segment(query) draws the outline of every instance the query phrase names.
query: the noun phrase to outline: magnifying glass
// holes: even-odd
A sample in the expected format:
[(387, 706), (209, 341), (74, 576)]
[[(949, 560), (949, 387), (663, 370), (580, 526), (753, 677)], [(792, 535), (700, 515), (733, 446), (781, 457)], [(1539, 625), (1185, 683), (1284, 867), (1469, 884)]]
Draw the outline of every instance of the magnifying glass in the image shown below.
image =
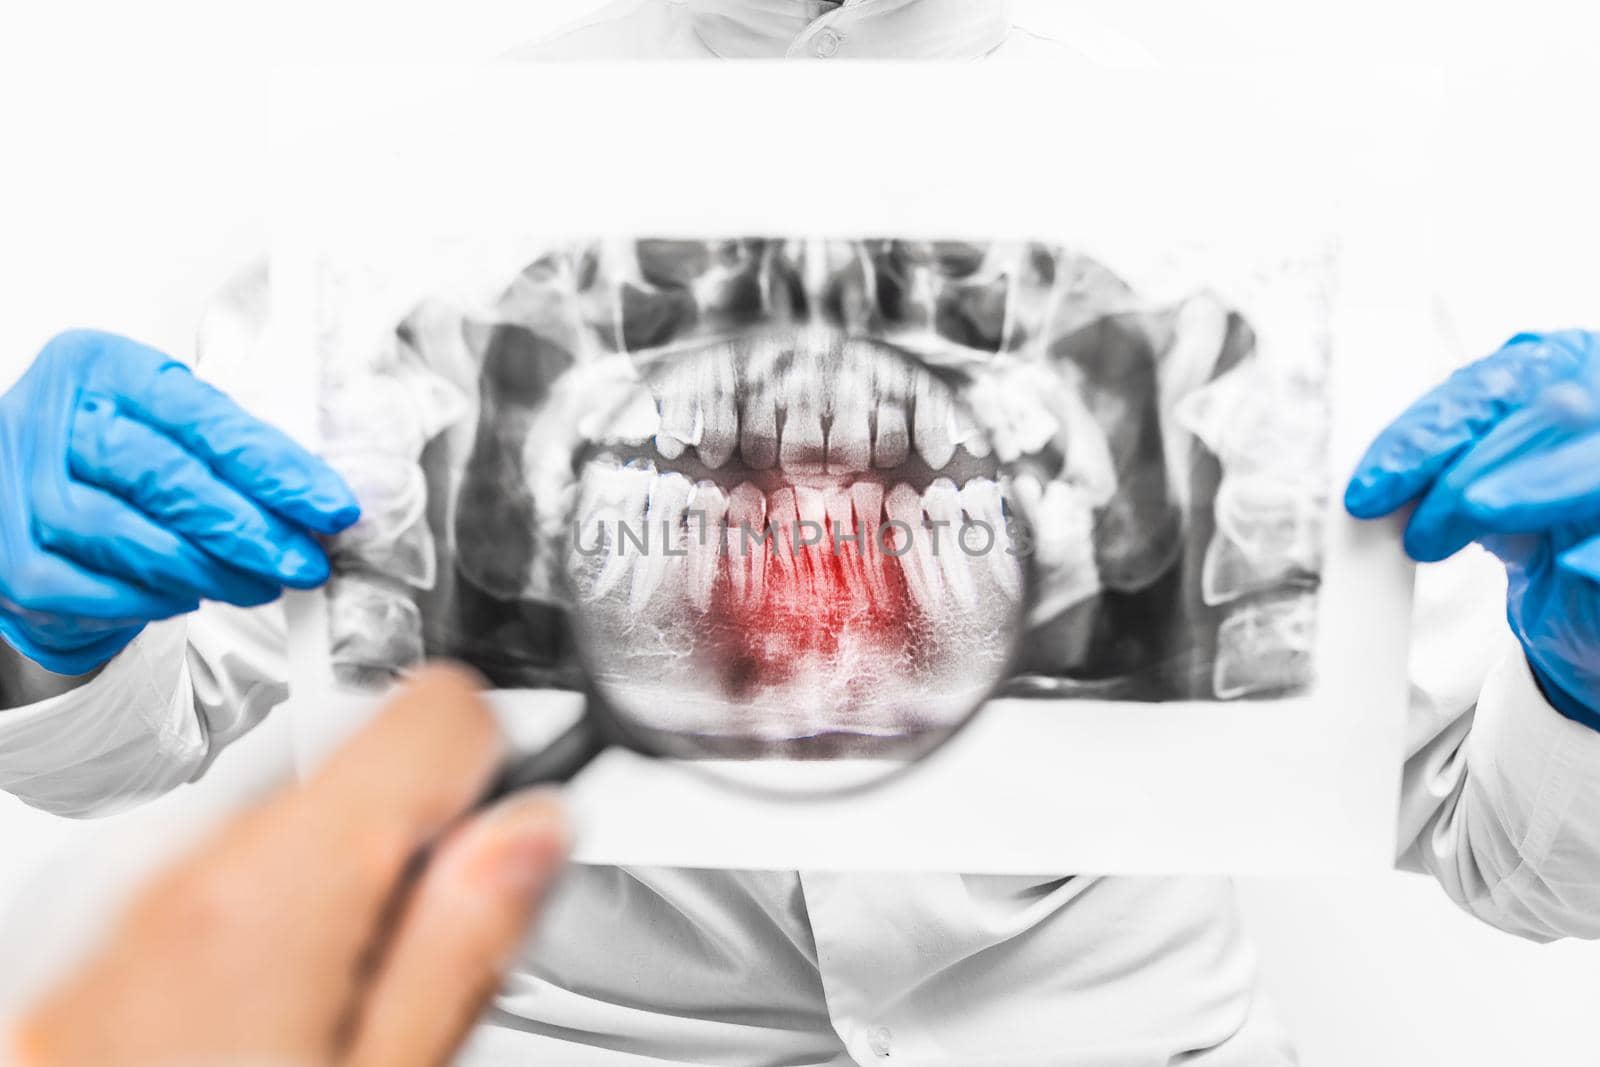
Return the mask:
[(505, 770), (496, 792), (569, 779), (610, 745), (682, 762), (717, 778), (767, 791), (813, 793), (857, 788), (890, 778), (939, 748), (962, 728), (1009, 674), (1033, 590), (1030, 562), (1008, 494), (1011, 473), (963, 398), (959, 371), (928, 366), (890, 345), (810, 326), (709, 343), (633, 364), (627, 379), (596, 401), (585, 439), (569, 458), (576, 477), (564, 564), (576, 645), (588, 682), (586, 714), (552, 743)]

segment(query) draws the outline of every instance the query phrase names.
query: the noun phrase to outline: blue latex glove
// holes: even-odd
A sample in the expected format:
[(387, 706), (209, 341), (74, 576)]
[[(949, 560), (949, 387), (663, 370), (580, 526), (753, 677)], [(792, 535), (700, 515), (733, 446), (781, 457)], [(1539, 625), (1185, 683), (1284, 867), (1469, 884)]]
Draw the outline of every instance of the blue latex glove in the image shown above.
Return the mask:
[(147, 622), (193, 611), (202, 598), (254, 606), (275, 598), (283, 587), (314, 587), (328, 576), (328, 561), (309, 532), (332, 534), (354, 522), (359, 512), (352, 493), (328, 466), (160, 353), (120, 337), (87, 331), (63, 334), (49, 343), (17, 384), (0, 399), (0, 636), (26, 656), (55, 673), (80, 675), (104, 663), (130, 642)]
[(1417, 561), (1441, 560), (1476, 540), (1504, 562), (1509, 578), (1508, 619), (1546, 696), (1567, 717), (1600, 730), (1600, 333), (1576, 331), (1519, 335), (1494, 354), (1459, 371), (1415, 403), (1376, 439), (1354, 473), (1345, 495), (1346, 508), (1359, 519), (1382, 516), (1413, 500), (1419, 501), (1405, 529), (1404, 547)]

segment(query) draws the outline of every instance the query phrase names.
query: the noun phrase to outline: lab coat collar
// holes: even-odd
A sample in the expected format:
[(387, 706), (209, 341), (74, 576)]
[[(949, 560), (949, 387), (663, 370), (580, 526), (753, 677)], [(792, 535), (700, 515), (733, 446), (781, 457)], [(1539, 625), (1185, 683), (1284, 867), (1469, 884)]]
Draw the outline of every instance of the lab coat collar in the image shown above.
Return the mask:
[(1011, 28), (1010, 0), (725, 0), (682, 0), (690, 9), (695, 31), (710, 50), (723, 58), (843, 57), (858, 58), (977, 59), (1001, 45)]

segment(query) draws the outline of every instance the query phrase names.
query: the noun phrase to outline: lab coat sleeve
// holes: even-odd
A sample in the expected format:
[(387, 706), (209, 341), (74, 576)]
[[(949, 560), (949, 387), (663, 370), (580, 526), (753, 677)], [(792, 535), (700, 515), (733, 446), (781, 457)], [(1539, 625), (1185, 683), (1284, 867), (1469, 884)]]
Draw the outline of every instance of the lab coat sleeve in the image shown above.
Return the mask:
[(1413, 653), (1411, 717), (1401, 799), (1399, 866), (1431, 874), (1463, 909), (1498, 928), (1538, 942), (1569, 936), (1600, 939), (1600, 733), (1561, 716), (1542, 696), (1503, 620), (1504, 583), (1495, 560), (1475, 549), (1464, 558), (1420, 572)]
[(0, 711), (0, 787), (35, 807), (63, 816), (78, 817), (108, 814), (147, 800), (199, 776), (221, 750), (253, 727), (287, 695), (285, 633), (281, 606), (247, 609), (208, 603), (190, 617), (151, 624), (95, 677), (78, 688), (29, 704)]
[[(105, 815), (156, 796), (198, 777), (227, 745), (249, 731), (287, 697), (287, 636), (281, 604), (247, 610), (209, 602), (187, 618), (150, 625), (97, 675), (73, 689), (53, 684), (10, 708), (0, 701), (0, 787), (31, 805), (63, 816)], [(275, 364), (266, 346), (269, 289), (265, 263), (256, 260), (224, 286), (205, 307), (197, 345), (199, 373), (252, 408)], [(466, 354), (440, 341), (462, 335), (461, 314), (436, 303), (417, 306), (396, 335), (434, 342), (436, 356), (467, 360)], [(489, 293), (502, 289), (515, 270), (495, 262), (490, 277), (471, 281)], [(367, 640), (392, 639), (393, 634), (361, 631), (353, 636)], [(508, 252), (508, 262), (521, 266), (524, 249)], [(409, 300), (402, 294), (390, 298), (402, 310)]]
[[(56, 814), (75, 817), (109, 814), (161, 794), (198, 777), (225, 746), (248, 731), (286, 697), (286, 629), (280, 604), (250, 610), (208, 602), (188, 617), (152, 624), (90, 680), (69, 689), (57, 684), (30, 693), (28, 680), (21, 680), (20, 706), (0, 707), (0, 787), (31, 805)], [(232, 394), (270, 363), (263, 348), (268, 309), (268, 280), (265, 262), (256, 259), (222, 286), (203, 307), (195, 347), (198, 372)]]

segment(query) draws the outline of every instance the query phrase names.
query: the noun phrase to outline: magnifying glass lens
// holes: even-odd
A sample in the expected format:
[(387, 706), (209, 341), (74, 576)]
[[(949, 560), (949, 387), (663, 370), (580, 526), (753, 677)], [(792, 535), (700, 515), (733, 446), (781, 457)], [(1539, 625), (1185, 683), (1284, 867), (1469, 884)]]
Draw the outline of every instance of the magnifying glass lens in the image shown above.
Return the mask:
[(735, 340), (658, 358), (604, 403), (599, 431), (580, 456), (568, 561), (577, 642), (597, 700), (636, 746), (766, 787), (807, 790), (855, 785), (895, 771), (949, 739), (1004, 678), (1021, 631), (1026, 561), (1012, 542), (1004, 475), (956, 386), (887, 345), (806, 330)]

